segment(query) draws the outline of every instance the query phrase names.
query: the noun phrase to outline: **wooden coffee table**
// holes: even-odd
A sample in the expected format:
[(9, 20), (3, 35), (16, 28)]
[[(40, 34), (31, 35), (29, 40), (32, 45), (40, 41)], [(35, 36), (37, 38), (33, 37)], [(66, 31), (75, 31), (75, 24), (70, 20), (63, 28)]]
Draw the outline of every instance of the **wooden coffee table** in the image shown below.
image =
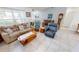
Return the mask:
[(39, 31), (42, 33), (46, 32), (45, 31), (45, 28), (44, 27), (40, 27)]
[(36, 32), (35, 31), (31, 31), (31, 32), (26, 33), (18, 37), (18, 39), (22, 45), (24, 45), (32, 41), (36, 36)]

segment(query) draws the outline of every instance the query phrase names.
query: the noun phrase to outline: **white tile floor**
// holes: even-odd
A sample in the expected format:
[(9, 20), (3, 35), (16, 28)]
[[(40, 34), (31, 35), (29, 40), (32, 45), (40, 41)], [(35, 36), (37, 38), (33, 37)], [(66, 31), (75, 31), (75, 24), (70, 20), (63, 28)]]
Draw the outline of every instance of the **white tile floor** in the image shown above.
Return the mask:
[(79, 33), (74, 32), (67, 30), (63, 29), (59, 29), (61, 30), (58, 30), (56, 34), (54, 39), (52, 38), (50, 38), (46, 36), (42, 33), (38, 32), (37, 35), (37, 37), (32, 41), (28, 44), (24, 46), (22, 46), (18, 40), (12, 43), (8, 44), (7, 44), (3, 42), (0, 44), (0, 51), (3, 52), (61, 52), (59, 51), (63, 52), (74, 51), (79, 51), (78, 47), (79, 49)]

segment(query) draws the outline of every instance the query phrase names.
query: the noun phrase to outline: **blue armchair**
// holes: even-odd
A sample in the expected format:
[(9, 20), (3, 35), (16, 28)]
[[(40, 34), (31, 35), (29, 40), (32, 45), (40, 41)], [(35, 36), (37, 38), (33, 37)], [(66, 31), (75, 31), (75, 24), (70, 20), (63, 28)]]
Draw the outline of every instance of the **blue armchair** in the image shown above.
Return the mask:
[(35, 21), (35, 30), (39, 30), (40, 26), (40, 21), (36, 20), (38, 21)]
[(48, 25), (45, 29), (45, 34), (46, 36), (54, 38), (55, 35), (57, 31), (57, 24), (53, 23), (52, 23), (48, 24)]

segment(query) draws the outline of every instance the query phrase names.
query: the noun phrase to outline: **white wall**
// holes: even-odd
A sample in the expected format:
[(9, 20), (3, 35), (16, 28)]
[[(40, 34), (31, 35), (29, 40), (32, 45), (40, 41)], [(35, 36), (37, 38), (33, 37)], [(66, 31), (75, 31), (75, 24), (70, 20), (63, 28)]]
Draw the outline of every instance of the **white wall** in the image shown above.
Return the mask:
[[(48, 14), (53, 14), (53, 18), (51, 19), (54, 19), (57, 23), (59, 13), (61, 13), (65, 14), (67, 8), (65, 7), (55, 7), (51, 8), (48, 8), (42, 11), (39, 10), (31, 11), (31, 9), (29, 9), (32, 14), (32, 17), (30, 18), (35, 19), (35, 15), (39, 15), (41, 17), (39, 19), (41, 20), (48, 19)], [(28, 10), (27, 9), (27, 11), (28, 11)]]
[[(35, 15), (39, 15), (41, 17), (39, 18), (42, 22), (45, 18), (46, 20), (48, 16), (48, 14), (52, 13), (53, 14), (53, 18), (51, 19), (53, 19), (57, 22), (58, 17), (59, 13), (63, 13), (64, 15), (63, 19), (61, 23), (61, 26), (67, 27), (69, 29), (75, 31), (77, 27), (77, 25), (79, 22), (79, 8), (73, 8), (67, 7), (69, 8), (65, 7), (52, 7), (54, 8), (49, 8), (45, 10), (42, 11), (38, 10), (32, 11), (32, 9), (26, 10), (29, 11), (32, 13), (32, 17), (30, 18), (31, 19), (35, 20)], [(29, 18), (27, 18), (28, 20), (29, 20)]]
[[(25, 17), (24, 21), (27, 22), (37, 20), (35, 17), (35, 15), (39, 16), (39, 18), (38, 19), (42, 21), (43, 21), (43, 20), (48, 18), (48, 14), (51, 14), (49, 13), (53, 14), (53, 19), (57, 22), (59, 12), (60, 13), (61, 13), (65, 14), (66, 8), (62, 7), (54, 7), (52, 8), (47, 8), (43, 10), (38, 10), (40, 9), (36, 10), (38, 9), (34, 9), (34, 11), (32, 11), (32, 8), (26, 8), (25, 10), (25, 8), (22, 10), (20, 10), (16, 8), (15, 9), (11, 8), (3, 8), (4, 10), (8, 10), (19, 11), (23, 11), (23, 12), (22, 16)], [(26, 17), (26, 13), (24, 12), (31, 12), (31, 17)], [(20, 7), (20, 9), (21, 9), (21, 8)], [(14, 20), (14, 19), (13, 18), (13, 20)], [(22, 18), (22, 20), (23, 20), (23, 19)], [(19, 20), (18, 19), (18, 21), (19, 21)]]
[(59, 13), (61, 13), (65, 14), (67, 8), (65, 7), (52, 7), (54, 8), (50, 8), (46, 11), (45, 12), (46, 16), (45, 14), (45, 18), (47, 18), (48, 14), (52, 13), (53, 14), (53, 18), (51, 19), (54, 19), (57, 23)]
[(67, 10), (64, 18), (62, 22), (63, 24), (62, 25), (66, 27), (70, 30), (76, 31), (77, 27), (77, 26), (79, 23), (79, 8), (67, 8)]
[[(27, 9), (29, 8), (27, 8), (25, 12), (31, 12), (31, 17), (27, 17), (25, 18), (29, 21), (40, 20), (41, 20), (41, 21), (46, 18), (45, 16), (45, 12), (41, 10), (35, 10), (35, 8), (33, 12), (32, 9), (32, 8)], [(39, 18), (35, 18), (35, 16), (39, 16)]]

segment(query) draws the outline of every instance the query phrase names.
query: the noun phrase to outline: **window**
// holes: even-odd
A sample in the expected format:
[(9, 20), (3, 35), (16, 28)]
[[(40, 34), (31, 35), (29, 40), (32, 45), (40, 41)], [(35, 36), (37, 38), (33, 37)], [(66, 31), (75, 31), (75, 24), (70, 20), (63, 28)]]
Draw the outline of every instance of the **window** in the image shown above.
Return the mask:
[(2, 11), (0, 11), (0, 19), (4, 19), (5, 15), (6, 14)]
[(25, 12), (24, 11), (14, 10), (10, 9), (12, 10), (4, 8), (0, 8), (0, 24), (4, 24), (2, 25), (7, 24), (12, 24), (16, 22), (16, 23), (20, 23), (25, 22), (26, 18)]
[(14, 16), (14, 19), (20, 19), (20, 13), (18, 12), (13, 12)]
[(20, 12), (21, 19), (25, 19), (24, 20), (26, 19), (26, 15), (25, 12)]
[(23, 11), (17, 11), (19, 12), (16, 11), (12, 13), (14, 14), (14, 19), (15, 19), (17, 23), (21, 23), (25, 22), (26, 19), (25, 14)]
[(11, 12), (5, 12), (4, 20), (5, 19), (13, 19), (12, 14)]

